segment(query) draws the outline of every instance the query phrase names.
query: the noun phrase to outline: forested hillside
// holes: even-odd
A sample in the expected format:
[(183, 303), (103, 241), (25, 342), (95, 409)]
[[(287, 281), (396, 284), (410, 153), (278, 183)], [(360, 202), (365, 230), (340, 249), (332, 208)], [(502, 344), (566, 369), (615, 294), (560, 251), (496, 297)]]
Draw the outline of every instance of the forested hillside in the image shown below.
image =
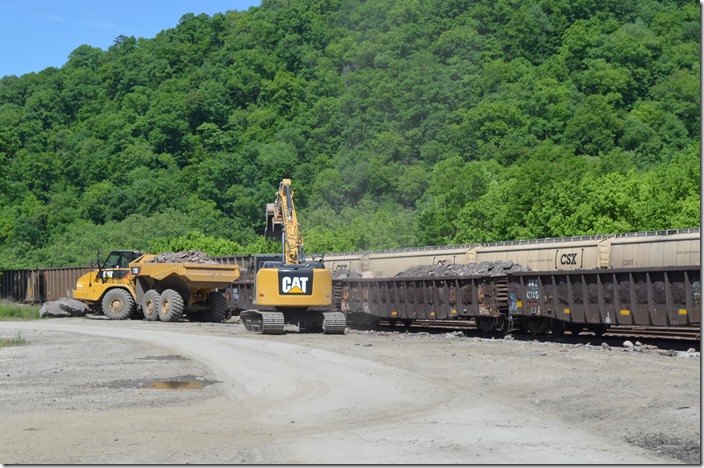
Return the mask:
[(119, 36), (107, 51), (78, 44), (63, 67), (0, 80), (0, 269), (88, 264), (98, 249), (135, 248), (155, 251), (200, 248), (215, 256), (276, 249), (262, 240), (265, 210), (282, 177), (291, 177), (308, 252), (336, 251), (690, 227), (700, 225), (699, 76), (699, 5), (691, 0), (264, 0), (260, 7), (212, 16), (185, 14), (178, 24), (150, 39)]

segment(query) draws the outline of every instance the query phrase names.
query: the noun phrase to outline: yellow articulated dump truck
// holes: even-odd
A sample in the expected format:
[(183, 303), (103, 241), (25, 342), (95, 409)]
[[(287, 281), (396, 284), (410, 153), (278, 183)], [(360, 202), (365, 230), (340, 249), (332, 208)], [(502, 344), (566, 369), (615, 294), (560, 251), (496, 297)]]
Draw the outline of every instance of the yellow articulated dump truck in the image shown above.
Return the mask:
[(111, 251), (105, 262), (93, 271), (79, 278), (73, 293), (73, 298), (85, 303), (95, 311), (103, 313), (108, 319), (121, 320), (132, 318), (140, 318), (170, 322), (180, 321), (184, 317), (191, 321), (206, 322), (220, 322), (226, 317), (226, 303), (224, 295), (216, 289), (224, 289), (239, 277), (239, 267), (235, 265), (223, 265), (212, 262), (174, 261), (162, 262), (155, 256), (136, 251)]

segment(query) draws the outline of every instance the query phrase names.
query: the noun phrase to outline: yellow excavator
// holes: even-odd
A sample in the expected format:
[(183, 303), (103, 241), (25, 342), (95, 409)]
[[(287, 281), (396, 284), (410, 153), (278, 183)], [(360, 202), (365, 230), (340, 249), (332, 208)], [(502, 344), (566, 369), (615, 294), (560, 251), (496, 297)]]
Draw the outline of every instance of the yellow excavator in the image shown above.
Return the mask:
[(265, 233), (266, 237), (281, 240), (282, 248), (283, 262), (264, 262), (255, 275), (255, 297), (253, 302), (257, 309), (240, 312), (240, 319), (247, 330), (263, 334), (283, 334), (285, 324), (298, 325), (299, 331), (310, 332), (322, 332), (328, 334), (344, 334), (346, 325), (346, 318), (343, 313), (331, 310), (332, 304), (332, 275), (324, 266), (322, 262), (305, 260), (303, 240), (294, 205), (294, 196), (290, 179), (283, 179), (280, 183), (274, 203), (267, 204), (267, 225)]

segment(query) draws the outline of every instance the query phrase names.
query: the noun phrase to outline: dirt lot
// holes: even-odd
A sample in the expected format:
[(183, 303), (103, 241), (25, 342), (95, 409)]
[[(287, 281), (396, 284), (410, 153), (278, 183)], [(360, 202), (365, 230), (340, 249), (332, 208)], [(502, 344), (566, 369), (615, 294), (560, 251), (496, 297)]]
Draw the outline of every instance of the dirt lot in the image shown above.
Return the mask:
[(8, 464), (230, 464), (449, 463), (472, 464), (588, 464), (700, 463), (700, 354), (627, 352), (622, 348), (606, 348), (595, 338), (591, 346), (506, 339), (495, 340), (444, 334), (437, 335), (351, 331), (343, 336), (297, 334), (268, 337), (248, 335), (240, 325), (69, 319), (0, 323), (0, 337), (24, 336), (26, 345), (0, 349), (0, 462)]

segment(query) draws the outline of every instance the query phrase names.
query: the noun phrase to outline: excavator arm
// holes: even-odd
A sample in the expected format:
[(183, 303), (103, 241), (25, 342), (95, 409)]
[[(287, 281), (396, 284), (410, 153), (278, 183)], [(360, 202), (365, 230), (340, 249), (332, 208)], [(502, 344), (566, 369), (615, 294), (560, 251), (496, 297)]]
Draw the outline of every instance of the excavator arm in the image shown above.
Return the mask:
[(281, 239), (283, 250), (283, 256), (285, 264), (298, 264), (304, 262), (304, 244), (294, 205), (294, 193), (291, 187), (291, 179), (283, 179), (280, 183), (276, 196), (275, 202), (267, 204), (267, 224), (265, 234), (266, 237), (272, 239)]

